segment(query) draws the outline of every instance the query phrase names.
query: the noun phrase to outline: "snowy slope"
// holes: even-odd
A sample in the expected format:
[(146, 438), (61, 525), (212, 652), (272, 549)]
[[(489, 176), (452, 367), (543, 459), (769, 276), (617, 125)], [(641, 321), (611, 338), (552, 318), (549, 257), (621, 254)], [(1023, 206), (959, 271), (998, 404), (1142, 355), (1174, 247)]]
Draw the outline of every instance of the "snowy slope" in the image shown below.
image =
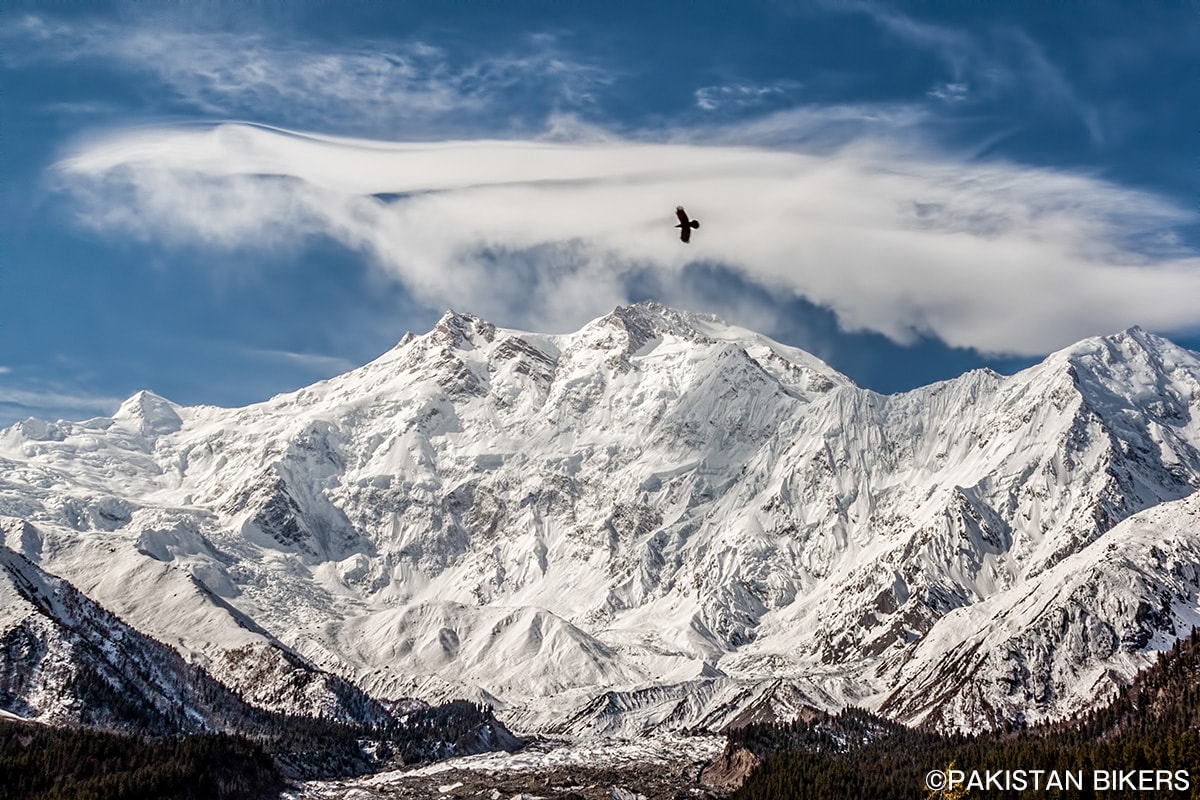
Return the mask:
[(999, 593), (982, 602), (949, 612), (905, 657), (883, 667), (891, 685), (898, 686), (881, 705), (881, 710), (909, 720), (927, 720), (941, 726), (966, 727), (982, 717), (997, 724), (1012, 720), (1041, 721), (1049, 707), (1059, 713), (1080, 711), (1113, 694), (1113, 675), (1127, 675), (1150, 662), (1141, 654), (1145, 649), (1164, 650), (1200, 623), (1200, 497), (1193, 495), (1136, 514), (1087, 547), (1065, 558), (1018, 590)]
[(86, 724), (94, 727), (132, 729), (155, 733), (229, 730), (248, 721), (254, 713), (241, 700), (201, 670), (188, 666), (176, 651), (132, 629), (60, 579), (46, 574), (18, 553), (0, 545), (0, 705), (19, 718), (59, 724)]
[[(409, 336), (372, 363), (334, 379), (242, 409), (184, 408), (146, 392), (129, 399), (113, 418), (74, 423), (28, 420), (0, 433), (0, 513), (8, 517), (6, 542), (228, 683), (279, 692), (291, 667), (329, 670), (379, 698), (465, 696), (498, 704), (514, 726), (583, 735), (727, 724), (746, 714), (759, 718), (856, 702), (878, 707), (905, 721), (942, 720), (967, 726), (1066, 713), (1126, 677), (1195, 617), (1195, 594), (1172, 571), (1195, 557), (1185, 529), (1151, 558), (1121, 522), (1148, 508), (1162, 513), (1151, 526), (1183, 525), (1200, 473), (1200, 363), (1195, 355), (1138, 329), (1079, 343), (1012, 377), (981, 371), (893, 397), (863, 390), (813, 356), (711, 317), (643, 303), (602, 317), (572, 335), (550, 336), (500, 329), (472, 315), (449, 313), (427, 335)], [(1114, 647), (1069, 645), (1099, 627), (1119, 631)], [(1111, 542), (1129, 557), (1095, 560)], [(1060, 594), (1067, 574), (1084, 582), (1069, 596)], [(1069, 597), (1088, 613), (1066, 613)], [(1144, 633), (1126, 636), (1135, 616)]]

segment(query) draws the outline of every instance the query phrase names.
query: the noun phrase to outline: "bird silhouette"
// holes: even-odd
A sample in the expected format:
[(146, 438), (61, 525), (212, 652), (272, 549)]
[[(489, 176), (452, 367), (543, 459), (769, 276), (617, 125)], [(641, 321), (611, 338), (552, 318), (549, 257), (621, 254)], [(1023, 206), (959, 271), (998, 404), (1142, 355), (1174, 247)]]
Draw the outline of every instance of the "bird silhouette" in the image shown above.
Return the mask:
[(680, 237), (683, 243), (689, 243), (692, 229), (697, 229), (701, 226), (698, 220), (690, 220), (686, 212), (682, 206), (677, 206), (676, 213), (680, 223), (674, 227), (681, 228)]

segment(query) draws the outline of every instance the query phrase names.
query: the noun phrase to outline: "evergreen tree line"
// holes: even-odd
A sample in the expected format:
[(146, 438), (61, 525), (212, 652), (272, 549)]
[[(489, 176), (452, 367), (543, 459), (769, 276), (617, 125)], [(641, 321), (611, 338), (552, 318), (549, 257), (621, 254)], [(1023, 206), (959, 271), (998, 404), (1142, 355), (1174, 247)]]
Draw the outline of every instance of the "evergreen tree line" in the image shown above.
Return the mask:
[(262, 744), (276, 759), (285, 775), (298, 779), (345, 777), (372, 773), (387, 764), (406, 765), (436, 760), (461, 752), (463, 743), (471, 739), (481, 726), (495, 721), (490, 707), (465, 701), (454, 701), (442, 705), (415, 710), (377, 725), (342, 723), (308, 717), (273, 715), (256, 725), (243, 729), (244, 733)]
[[(1011, 782), (1016, 770), (1024, 770), (1027, 790), (1037, 781), (1044, 787), (1049, 773), (1083, 775), (1082, 785), (1038, 790), (1036, 796), (1108, 800), (1200, 797), (1200, 704), (1196, 704), (1200, 677), (1200, 631), (1194, 630), (1120, 692), (1110, 704), (1069, 721), (970, 736), (907, 728), (860, 709), (848, 709), (837, 715), (819, 715), (812, 721), (770, 725), (752, 725), (730, 732), (730, 747), (745, 747), (761, 759), (732, 800), (780, 800), (866, 798), (883, 800), (934, 797), (1009, 798), (1027, 795), (998, 786), (933, 792), (926, 787), (926, 774), (933, 769), (975, 771), (986, 781), (986, 774), (1007, 771)], [(1137, 775), (1127, 780), (1148, 780), (1149, 790), (1123, 783), (1112, 772)], [(1155, 774), (1143, 779), (1144, 770), (1168, 770), (1173, 777)], [(1095, 778), (1094, 771), (1107, 771), (1107, 778)], [(1045, 770), (1041, 776), (1031, 775), (1032, 770)]]
[(369, 773), (389, 764), (412, 764), (453, 755), (483, 725), (494, 721), (490, 708), (463, 701), (413, 711), (379, 725), (346, 724), (308, 717), (259, 714), (235, 734), (204, 734), (184, 736), (155, 736), (106, 732), (0, 720), (0, 797), (34, 800), (119, 800), (123, 798), (160, 798), (164, 800), (226, 800), (276, 796), (292, 780), (351, 776)]
[(218, 734), (153, 739), (78, 729), (67, 729), (27, 723), (0, 721), (0, 794), (7, 798), (27, 798), (31, 800), (139, 800), (154, 798), (175, 798), (179, 800), (220, 800), (255, 797), (278, 792), (284, 781), (274, 761), (260, 746), (242, 737)]

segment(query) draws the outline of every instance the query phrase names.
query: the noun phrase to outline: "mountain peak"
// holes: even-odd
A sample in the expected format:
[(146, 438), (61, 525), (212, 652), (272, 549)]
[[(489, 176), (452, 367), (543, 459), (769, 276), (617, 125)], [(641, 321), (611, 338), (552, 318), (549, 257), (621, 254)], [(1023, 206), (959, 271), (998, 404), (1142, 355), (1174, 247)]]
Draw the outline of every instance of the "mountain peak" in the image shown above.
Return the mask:
[(130, 421), (139, 425), (145, 433), (159, 435), (176, 432), (181, 429), (183, 423), (177, 412), (175, 404), (148, 390), (141, 390), (123, 402), (112, 418), (118, 421)]
[(1132, 342), (1144, 348), (1158, 349), (1162, 344), (1170, 344), (1165, 340), (1147, 331), (1135, 324), (1114, 334), (1100, 337), (1101, 339), (1112, 342)]
[(679, 310), (655, 301), (643, 301), (627, 306), (617, 306), (612, 313), (603, 319), (618, 319), (627, 329), (669, 333), (684, 338), (694, 339), (701, 334), (700, 327), (717, 326), (727, 328), (732, 327), (722, 319), (712, 314)]
[(1121, 363), (1129, 365), (1137, 363), (1148, 365), (1157, 371), (1170, 371), (1180, 367), (1193, 371), (1196, 365), (1195, 355), (1164, 338), (1135, 325), (1116, 333), (1084, 339), (1050, 356), (1048, 362), (1061, 358), (1076, 366), (1091, 369), (1098, 368), (1106, 371)]
[(625, 306), (618, 306), (610, 313), (593, 321), (583, 328), (584, 340), (605, 349), (615, 348), (623, 359), (632, 356), (657, 338), (665, 336), (687, 341), (697, 345), (711, 346), (718, 343), (738, 347), (783, 385), (805, 396), (822, 393), (836, 386), (853, 386), (853, 381), (807, 351), (780, 343), (762, 334), (727, 322), (714, 314), (679, 310), (654, 301), (644, 301)]
[(447, 310), (433, 329), (433, 334), (449, 346), (461, 349), (472, 349), (480, 340), (491, 343), (494, 339), (496, 328), (493, 324), (473, 314)]
[(1181, 349), (1172, 342), (1162, 337), (1145, 330), (1138, 325), (1134, 325), (1108, 338), (1118, 342), (1125, 342), (1136, 346), (1142, 350), (1160, 356), (1167, 352)]

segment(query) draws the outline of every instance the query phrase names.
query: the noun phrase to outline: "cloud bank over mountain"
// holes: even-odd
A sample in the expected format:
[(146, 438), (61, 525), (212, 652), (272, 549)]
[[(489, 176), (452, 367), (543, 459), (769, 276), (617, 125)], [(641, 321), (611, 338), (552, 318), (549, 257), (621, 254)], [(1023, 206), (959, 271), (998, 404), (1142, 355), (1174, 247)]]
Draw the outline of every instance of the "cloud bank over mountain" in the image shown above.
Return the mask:
[[(1162, 330), (1180, 330), (1195, 323), (1193, 298), (1200, 292), (1200, 258), (1173, 245), (1172, 228), (1194, 222), (1194, 214), (1156, 196), (1071, 172), (918, 150), (882, 136), (864, 136), (820, 152), (675, 140), (661, 141), (595, 135), (571, 142), (531, 139), (394, 142), (322, 136), (238, 123), (141, 128), (85, 142), (56, 166), (56, 180), (75, 199), (80, 220), (93, 227), (171, 243), (220, 248), (287, 248), (318, 237), (331, 239), (369, 258), (378, 269), (430, 305), (469, 307), (511, 324), (564, 329), (629, 298), (631, 286), (649, 276), (670, 291), (685, 292), (685, 267), (695, 262), (720, 264), (777, 297), (800, 298), (834, 310), (843, 329), (876, 331), (902, 343), (925, 335), (988, 353), (1037, 354), (1096, 330), (1115, 330), (1136, 323)], [(670, 226), (671, 211), (681, 201), (705, 224), (691, 246), (680, 247)]]

